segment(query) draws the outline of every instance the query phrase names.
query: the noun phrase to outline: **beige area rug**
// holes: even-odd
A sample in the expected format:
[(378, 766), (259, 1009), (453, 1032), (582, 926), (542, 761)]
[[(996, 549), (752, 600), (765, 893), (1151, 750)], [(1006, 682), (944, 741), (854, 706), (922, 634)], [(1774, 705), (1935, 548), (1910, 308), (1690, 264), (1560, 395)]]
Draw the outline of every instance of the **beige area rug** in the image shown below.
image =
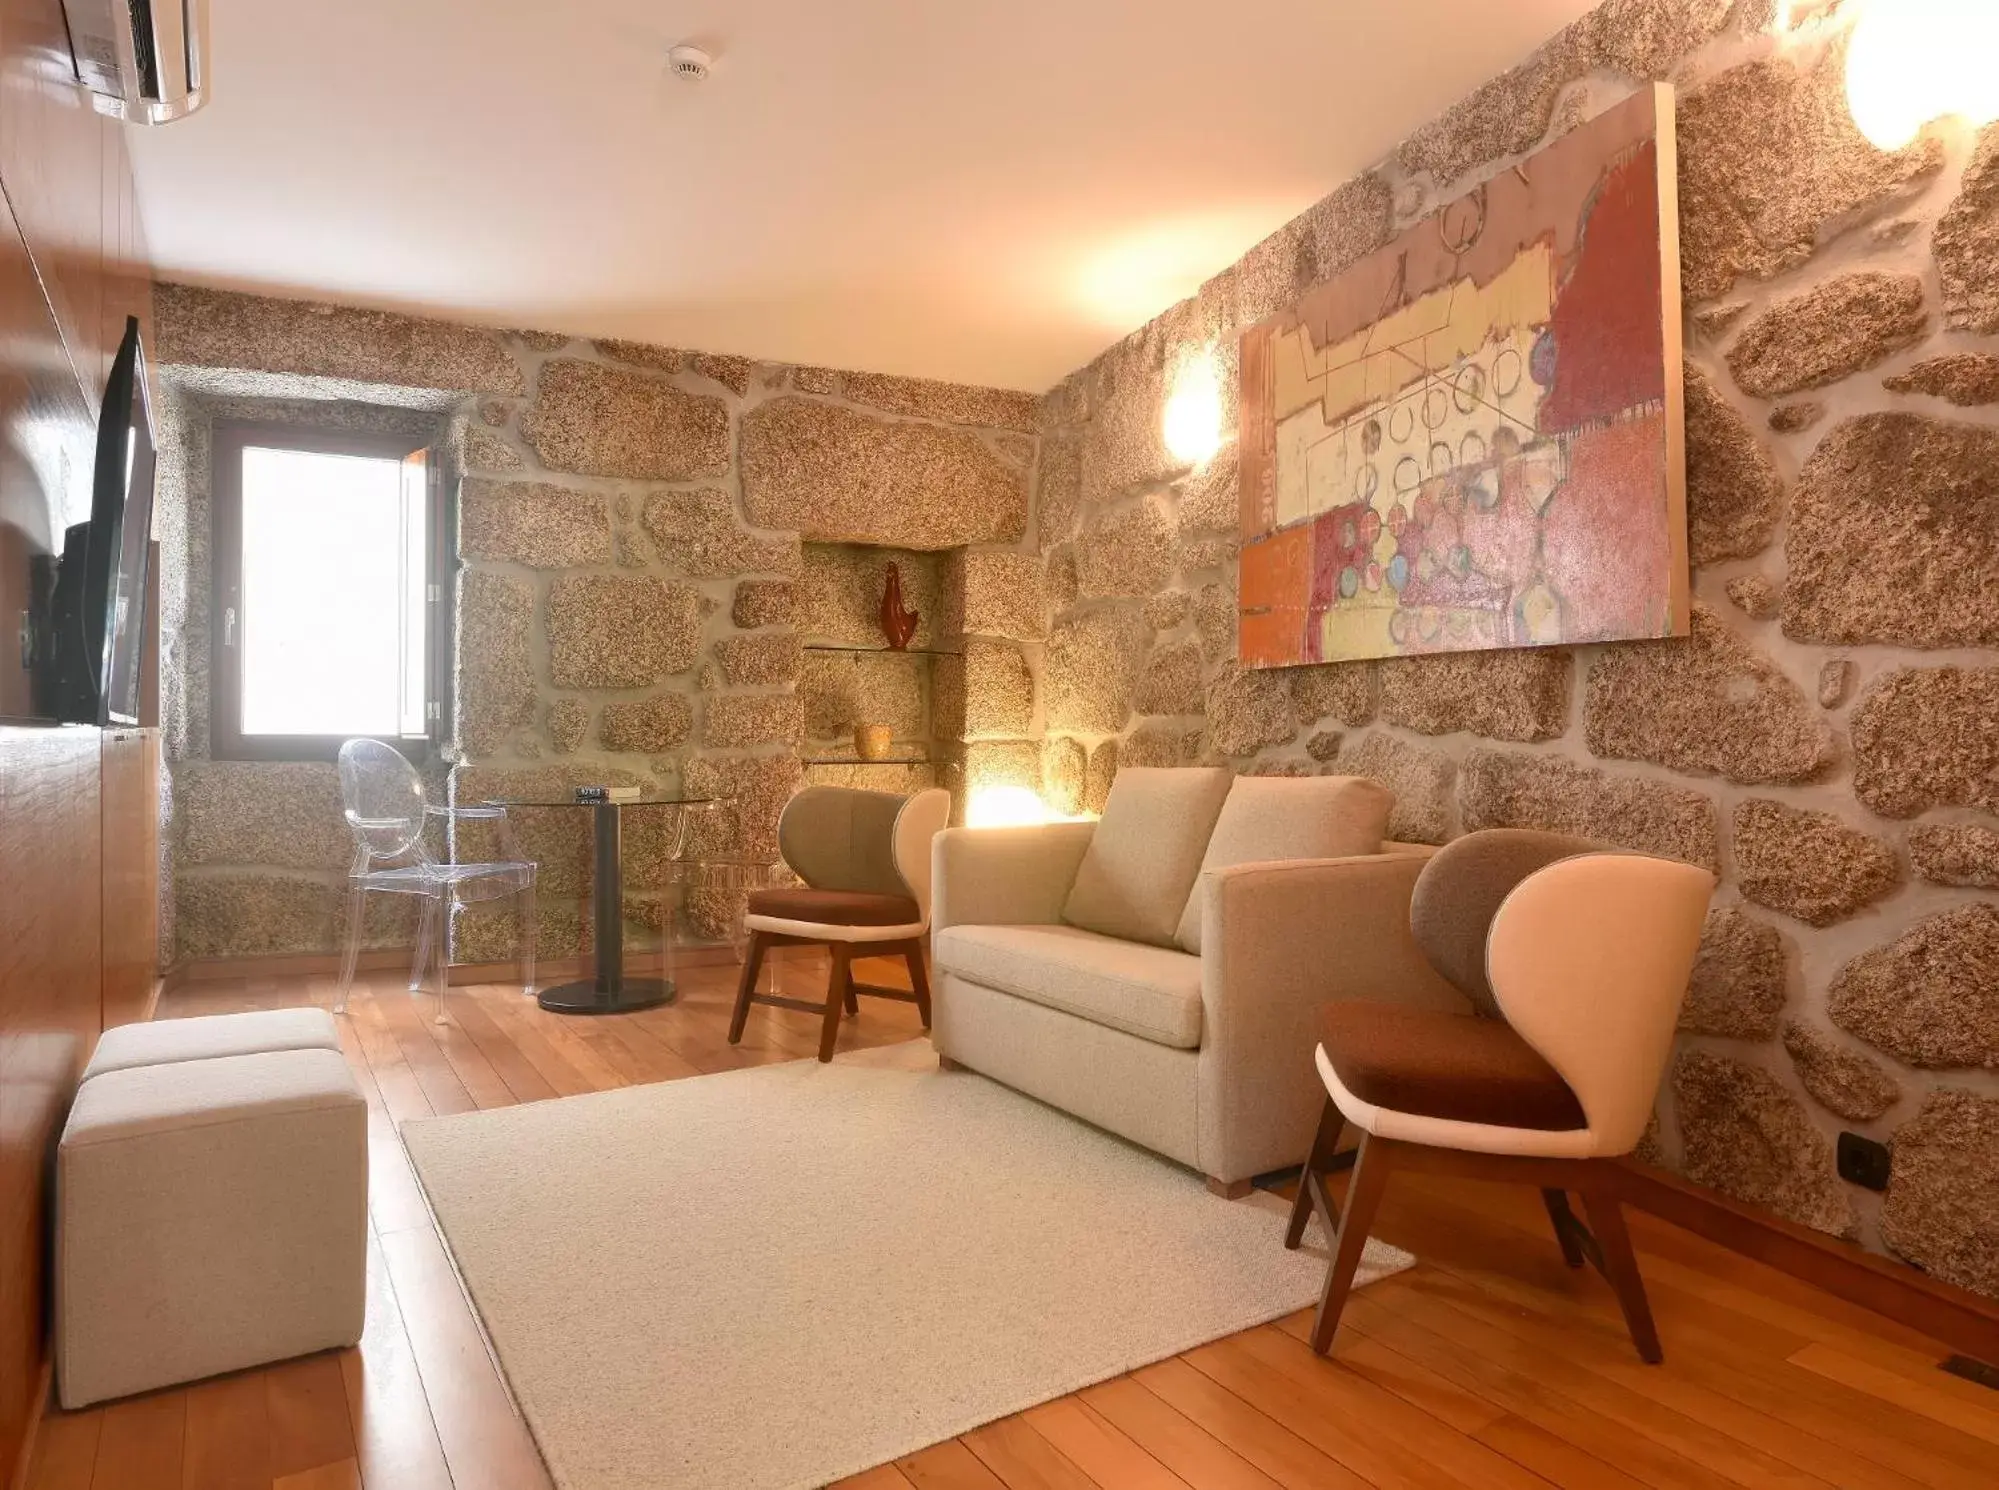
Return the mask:
[[(562, 1490), (758, 1489), (819, 1486), (1057, 1396), (1290, 1312), (1316, 1300), (1326, 1256), (1316, 1230), (1300, 1254), (1282, 1248), (1285, 1208), (1272, 1195), (1225, 1203), (1191, 1173), (975, 1075), (888, 1061), (806, 1061), (403, 1124), (404, 1141), (529, 1425)], [(1370, 1241), (1363, 1283), (1411, 1265), (1407, 1253)]]

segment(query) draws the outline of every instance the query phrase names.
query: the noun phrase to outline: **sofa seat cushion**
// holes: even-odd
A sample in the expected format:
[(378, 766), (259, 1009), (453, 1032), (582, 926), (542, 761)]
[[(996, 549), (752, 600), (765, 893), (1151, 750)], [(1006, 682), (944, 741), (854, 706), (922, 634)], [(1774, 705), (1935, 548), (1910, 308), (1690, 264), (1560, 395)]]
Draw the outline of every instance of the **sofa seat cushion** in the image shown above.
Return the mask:
[(751, 891), (747, 901), (748, 914), (790, 921), (842, 926), (901, 926), (919, 923), (922, 913), (914, 900), (906, 896), (800, 887), (776, 887)]
[(1326, 1006), (1320, 1018), (1321, 1048), (1341, 1084), (1356, 1097), (1376, 1107), (1417, 1116), (1536, 1131), (1562, 1131), (1586, 1128), (1588, 1121), (1574, 1093), (1553, 1067), (1504, 1021), (1471, 1015), (1417, 1009), (1363, 1000), (1348, 1000)]
[(1123, 940), (1063, 925), (967, 925), (948, 928), (934, 937), (933, 958), (937, 967), (983, 985), (1168, 1047), (1198, 1049), (1202, 1037), (1201, 959), (1177, 951)]

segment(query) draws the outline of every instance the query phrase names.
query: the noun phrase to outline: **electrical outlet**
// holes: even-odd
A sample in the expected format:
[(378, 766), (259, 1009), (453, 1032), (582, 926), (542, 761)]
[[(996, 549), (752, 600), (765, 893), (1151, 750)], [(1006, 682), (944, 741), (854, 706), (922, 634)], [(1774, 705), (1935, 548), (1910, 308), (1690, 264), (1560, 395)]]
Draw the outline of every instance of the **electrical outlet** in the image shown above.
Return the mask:
[(1841, 1178), (1851, 1183), (1876, 1191), (1885, 1191), (1889, 1180), (1891, 1165), (1891, 1152), (1887, 1145), (1852, 1132), (1840, 1132), (1837, 1144), (1837, 1169)]

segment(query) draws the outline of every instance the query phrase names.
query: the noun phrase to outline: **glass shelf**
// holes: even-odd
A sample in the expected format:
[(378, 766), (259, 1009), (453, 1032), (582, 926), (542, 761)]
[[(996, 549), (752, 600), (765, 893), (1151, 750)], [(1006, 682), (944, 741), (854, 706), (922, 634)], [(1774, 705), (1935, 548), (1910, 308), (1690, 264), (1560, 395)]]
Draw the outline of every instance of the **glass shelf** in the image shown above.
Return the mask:
[(801, 759), (801, 765), (809, 767), (820, 766), (905, 766), (932, 765), (936, 763), (926, 757), (891, 757), (871, 760), (862, 758), (841, 756), (837, 757), (806, 757)]
[(928, 647), (890, 648), (886, 646), (855, 646), (832, 644), (815, 644), (807, 643), (802, 650), (812, 652), (858, 655), (945, 656), (963, 656), (962, 650)]

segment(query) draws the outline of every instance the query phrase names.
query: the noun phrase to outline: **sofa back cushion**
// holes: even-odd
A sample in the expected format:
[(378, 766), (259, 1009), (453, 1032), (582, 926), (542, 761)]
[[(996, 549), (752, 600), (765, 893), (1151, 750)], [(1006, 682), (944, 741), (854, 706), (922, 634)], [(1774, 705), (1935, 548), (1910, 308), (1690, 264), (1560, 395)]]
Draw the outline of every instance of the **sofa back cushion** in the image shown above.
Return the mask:
[(1178, 920), (1176, 940), (1184, 950), (1198, 955), (1202, 949), (1203, 878), (1207, 871), (1253, 862), (1338, 858), (1379, 853), (1395, 797), (1391, 791), (1368, 778), (1345, 776), (1298, 778), (1245, 776), (1235, 779), (1218, 818)]
[(1174, 945), (1179, 918), (1232, 779), (1227, 768), (1124, 768), (1119, 770), (1064, 907), (1063, 921), (1104, 935), (1165, 946)]

